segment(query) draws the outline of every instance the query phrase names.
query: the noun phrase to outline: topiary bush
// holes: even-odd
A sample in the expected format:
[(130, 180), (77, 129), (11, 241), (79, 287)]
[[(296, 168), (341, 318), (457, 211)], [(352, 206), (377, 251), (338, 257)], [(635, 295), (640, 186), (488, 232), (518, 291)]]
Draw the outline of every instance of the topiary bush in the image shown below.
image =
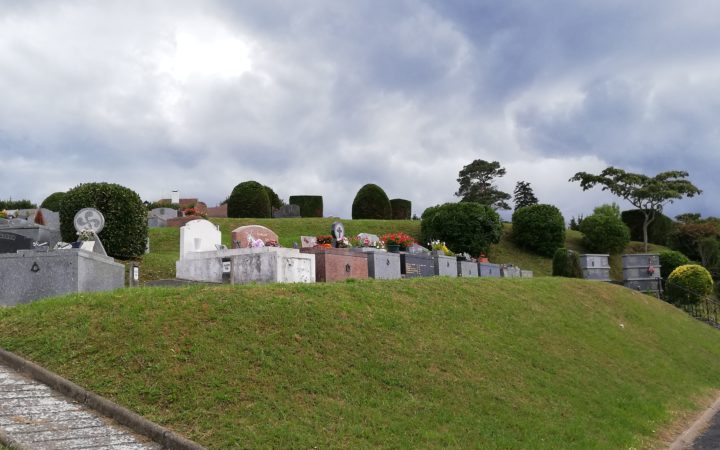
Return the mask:
[(392, 211), (390, 202), (387, 195), (382, 188), (374, 184), (366, 184), (360, 189), (356, 195), (352, 205), (352, 219), (383, 219), (388, 220), (392, 218)]
[(713, 281), (709, 272), (702, 266), (695, 264), (688, 264), (677, 267), (669, 276), (666, 285), (666, 293), (668, 300), (672, 303), (679, 305), (690, 305), (698, 303), (705, 296), (710, 294), (713, 290)]
[(436, 240), (443, 241), (449, 249), (456, 253), (466, 252), (473, 256), (488, 252), (490, 245), (499, 243), (502, 232), (502, 225), (500, 217), (491, 207), (472, 202), (462, 202), (460, 203), (448, 203), (426, 209), (422, 216), (421, 229), (422, 236), (425, 242)]
[(593, 214), (583, 219), (579, 229), (583, 234), (583, 243), (587, 250), (594, 253), (607, 253), (612, 254), (621, 253), (630, 241), (630, 233), (628, 228), (622, 220), (617, 216), (605, 214)]
[(280, 197), (276, 194), (274, 190), (268, 186), (264, 186), (269, 198), (271, 206), (271, 208), (279, 209), (280, 208), (284, 205), (284, 203)]
[[(655, 218), (648, 226), (648, 242), (660, 245), (667, 245), (670, 236), (674, 230), (675, 224), (672, 219), (660, 213), (656, 213)], [(643, 231), (644, 215), (641, 210), (629, 210), (621, 212), (621, 219), (626, 224), (630, 231), (630, 240), (643, 242)]]
[(394, 220), (411, 220), (411, 201), (397, 198), (398, 199), (390, 199), (392, 218)]
[(583, 278), (582, 269), (580, 265), (579, 256), (576, 252), (563, 247), (557, 249), (553, 257), (552, 268), (552, 275), (557, 276), (573, 278)]
[(48, 196), (41, 204), (39, 208), (44, 208), (55, 212), (59, 212), (60, 210), (62, 200), (66, 194), (65, 192), (56, 192)]
[(271, 218), (271, 203), (267, 191), (263, 185), (255, 181), (246, 181), (237, 185), (233, 190), (227, 200), (228, 214), (228, 218)]
[(664, 281), (667, 281), (669, 274), (673, 272), (677, 267), (688, 264), (691, 262), (685, 255), (678, 251), (668, 250), (659, 253), (660, 266), (661, 274)]
[(533, 251), (543, 256), (552, 257), (557, 249), (564, 245), (565, 237), (565, 226), (564, 219), (559, 209), (553, 205), (543, 204), (537, 204), (517, 209), (512, 216), (512, 238), (519, 246)]
[(322, 196), (306, 195), (289, 196), (289, 204), (294, 204), (300, 206), (300, 214), (302, 218), (311, 217), (323, 217), (323, 200)]
[(148, 232), (147, 223), (147, 211), (139, 195), (132, 190), (117, 184), (105, 183), (85, 183), (77, 186), (67, 192), (62, 201), (59, 213), (62, 239), (68, 242), (77, 241), (77, 233), (73, 223), (76, 212), (84, 208), (95, 208), (105, 216), (105, 225), (99, 236), (108, 255), (120, 259), (136, 258), (142, 256), (145, 251)]

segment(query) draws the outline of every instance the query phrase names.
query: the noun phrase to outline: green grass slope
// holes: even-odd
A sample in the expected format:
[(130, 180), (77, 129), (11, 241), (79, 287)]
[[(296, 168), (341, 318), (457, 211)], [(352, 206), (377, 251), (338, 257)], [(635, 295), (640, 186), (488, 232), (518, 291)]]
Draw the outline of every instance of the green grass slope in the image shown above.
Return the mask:
[(67, 296), (0, 311), (0, 344), (213, 449), (252, 448), (447, 448), (620, 449), (648, 447), (659, 430), (673, 420), (673, 412), (696, 407), (692, 400), (720, 386), (720, 332), (653, 298), (614, 285), (548, 277), (531, 279), (459, 279), (439, 278), (304, 285), (195, 286), (177, 289), (149, 288)]

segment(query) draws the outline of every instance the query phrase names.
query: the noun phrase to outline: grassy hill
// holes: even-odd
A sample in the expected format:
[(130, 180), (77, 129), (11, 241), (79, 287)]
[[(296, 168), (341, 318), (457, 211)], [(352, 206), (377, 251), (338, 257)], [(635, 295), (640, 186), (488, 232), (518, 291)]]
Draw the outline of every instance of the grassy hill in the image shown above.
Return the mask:
[[(299, 243), (301, 235), (312, 235), (329, 234), (331, 224), (338, 218), (324, 218), (306, 219), (211, 219), (221, 228), (224, 245), (231, 247), (231, 231), (240, 226), (252, 224), (266, 226), (278, 234), (280, 243), (283, 247), (292, 247), (294, 243)], [(179, 228), (155, 228), (150, 230), (151, 253), (144, 256), (141, 265), (141, 277), (143, 281), (175, 277), (175, 263), (179, 254)], [(504, 224), (504, 231), (499, 245), (493, 245), (488, 255), (491, 262), (515, 264), (524, 269), (533, 270), (536, 276), (549, 276), (552, 272), (552, 259), (527, 252), (515, 245), (510, 238), (512, 228), (510, 224)], [(420, 239), (420, 221), (358, 220), (342, 220), (348, 237), (363, 232), (380, 235), (391, 232), (401, 231)], [(566, 246), (571, 249), (584, 252), (582, 244), (582, 234), (576, 231), (568, 230), (566, 236)], [(612, 255), (611, 260), (611, 277), (616, 280), (622, 280), (622, 263), (619, 255)], [(626, 249), (625, 253), (643, 253), (642, 243), (633, 242)], [(650, 252), (662, 251), (665, 247), (650, 245)]]
[(720, 387), (720, 332), (655, 299), (614, 285), (547, 277), (531, 279), (457, 279), (439, 278), (302, 285), (195, 286), (177, 289), (148, 288), (66, 296), (0, 311), (0, 344), (213, 449), (252, 448), (505, 448), (574, 449), (649, 448), (676, 412), (695, 408), (694, 399)]

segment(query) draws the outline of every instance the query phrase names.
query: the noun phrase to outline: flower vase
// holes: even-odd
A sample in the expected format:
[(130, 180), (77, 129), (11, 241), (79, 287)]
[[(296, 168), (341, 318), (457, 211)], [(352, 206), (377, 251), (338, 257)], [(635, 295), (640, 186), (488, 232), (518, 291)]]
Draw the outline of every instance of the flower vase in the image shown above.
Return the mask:
[(394, 244), (388, 244), (387, 247), (388, 252), (395, 253), (399, 253), (400, 249), (400, 245)]

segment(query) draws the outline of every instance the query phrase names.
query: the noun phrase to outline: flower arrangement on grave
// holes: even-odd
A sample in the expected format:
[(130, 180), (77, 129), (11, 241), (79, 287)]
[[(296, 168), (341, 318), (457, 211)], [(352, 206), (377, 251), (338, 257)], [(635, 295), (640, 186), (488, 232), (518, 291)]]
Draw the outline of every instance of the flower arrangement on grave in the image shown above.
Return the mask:
[(352, 246), (350, 241), (347, 237), (343, 237), (342, 239), (336, 241), (337, 248), (348, 248)]
[(331, 248), (332, 248), (332, 243), (333, 237), (330, 235), (320, 235), (316, 236), (316, 247)]
[(78, 241), (94, 241), (95, 239), (95, 234), (92, 230), (86, 229), (77, 232), (78, 236)]
[(411, 246), (412, 246), (415, 241), (412, 237), (402, 232), (398, 232), (394, 233), (389, 233), (381, 236), (381, 240), (385, 243), (386, 246), (391, 246), (396, 245), (400, 247), (400, 249), (406, 249)]
[(7, 218), (7, 211), (3, 210), (1, 211), (0, 212), (0, 218)]
[(384, 248), (384, 244), (382, 240), (378, 240), (374, 242), (367, 237), (363, 239), (359, 236), (355, 236), (349, 241), (353, 247), (360, 247), (373, 248), (382, 249)]
[(447, 256), (454, 256), (455, 254), (446, 246), (445, 242), (442, 242), (438, 240), (436, 240), (429, 243), (429, 248), (430, 246), (431, 250), (441, 251)]

